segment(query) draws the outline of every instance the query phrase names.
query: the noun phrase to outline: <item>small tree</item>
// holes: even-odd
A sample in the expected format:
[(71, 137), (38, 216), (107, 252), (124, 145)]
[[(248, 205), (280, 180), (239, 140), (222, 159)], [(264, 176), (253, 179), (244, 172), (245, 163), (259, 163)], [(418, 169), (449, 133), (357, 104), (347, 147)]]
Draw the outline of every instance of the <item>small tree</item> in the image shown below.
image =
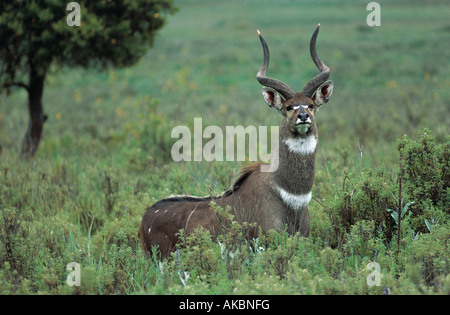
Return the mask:
[(1, 0), (0, 5), (0, 93), (4, 92), (8, 93), (15, 88), (24, 88), (28, 94), (29, 124), (22, 144), (22, 155), (31, 156), (36, 152), (47, 116), (44, 114), (42, 100), (46, 75), (52, 64), (88, 67), (96, 66), (102, 69), (110, 67), (121, 67), (131, 65), (138, 61), (152, 45), (155, 34), (164, 24), (164, 13), (174, 13), (173, 0), (106, 0), (67, 2), (59, 0)]

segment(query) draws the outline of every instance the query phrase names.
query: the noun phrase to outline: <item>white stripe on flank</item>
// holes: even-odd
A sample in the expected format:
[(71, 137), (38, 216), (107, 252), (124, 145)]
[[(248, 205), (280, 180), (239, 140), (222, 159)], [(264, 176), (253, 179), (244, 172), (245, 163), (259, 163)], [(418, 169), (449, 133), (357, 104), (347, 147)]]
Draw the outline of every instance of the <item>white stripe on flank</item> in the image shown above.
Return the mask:
[(277, 185), (275, 185), (276, 188), (281, 198), (287, 206), (288, 206), (294, 209), (294, 210), (298, 210), (306, 206), (309, 202), (312, 196), (311, 192), (305, 194), (297, 195), (288, 192), (282, 188)]
[(291, 138), (283, 141), (288, 146), (289, 150), (295, 153), (305, 155), (314, 153), (316, 148), (317, 143), (317, 139), (312, 135), (305, 138), (294, 138), (296, 139)]

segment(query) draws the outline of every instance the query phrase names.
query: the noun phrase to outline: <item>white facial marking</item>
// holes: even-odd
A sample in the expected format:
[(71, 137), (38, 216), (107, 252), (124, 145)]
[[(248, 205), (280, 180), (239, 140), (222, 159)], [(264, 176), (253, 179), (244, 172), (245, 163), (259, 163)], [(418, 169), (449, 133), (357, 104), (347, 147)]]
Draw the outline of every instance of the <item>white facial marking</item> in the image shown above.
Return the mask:
[(288, 146), (289, 150), (295, 153), (305, 155), (314, 153), (316, 148), (317, 143), (317, 139), (312, 135), (309, 136), (305, 138), (290, 138), (286, 140), (284, 140), (284, 143)]
[(282, 188), (276, 185), (276, 188), (281, 198), (285, 204), (295, 210), (298, 210), (306, 206), (309, 202), (312, 196), (311, 192), (304, 194), (299, 195), (293, 194), (288, 192)]

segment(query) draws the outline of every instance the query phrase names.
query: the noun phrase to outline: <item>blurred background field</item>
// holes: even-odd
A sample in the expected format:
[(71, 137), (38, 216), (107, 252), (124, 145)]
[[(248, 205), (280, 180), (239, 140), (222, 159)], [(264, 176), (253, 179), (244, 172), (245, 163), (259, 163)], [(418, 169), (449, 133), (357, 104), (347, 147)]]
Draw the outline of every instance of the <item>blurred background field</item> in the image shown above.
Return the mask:
[[(168, 17), (151, 50), (133, 67), (103, 71), (55, 67), (47, 77), (43, 101), (48, 118), (38, 152), (32, 160), (19, 160), (20, 145), (27, 122), (26, 93), (20, 90), (8, 96), (0, 95), (0, 207), (2, 211), (0, 293), (225, 293), (247, 293), (246, 286), (254, 293), (376, 293), (439, 293), (450, 293), (448, 214), (448, 156), (450, 116), (450, 39), (449, 4), (445, 1), (381, 1), (381, 27), (369, 27), (366, 23), (368, 1), (241, 1), (197, 1), (179, 0), (174, 2), (179, 11)], [(185, 265), (191, 276), (187, 286), (180, 278), (180, 262), (166, 262), (165, 266), (143, 256), (137, 237), (139, 222), (147, 207), (158, 200), (173, 194), (206, 195), (220, 193), (231, 185), (244, 162), (173, 162), (170, 155), (172, 128), (179, 125), (193, 126), (193, 117), (202, 117), (204, 126), (277, 126), (282, 118), (264, 104), (255, 75), (262, 61), (262, 52), (256, 29), (261, 31), (269, 45), (272, 57), (268, 73), (298, 90), (318, 72), (309, 55), (309, 40), (318, 22), (322, 25), (317, 44), (319, 56), (330, 68), (335, 87), (331, 101), (316, 115), (319, 133), (314, 194), (324, 205), (311, 201), (312, 235), (308, 241), (288, 236), (268, 236), (266, 250), (247, 252), (242, 269), (236, 270), (223, 255), (220, 245), (200, 238), (186, 241)], [(376, 230), (366, 218), (360, 229), (351, 228), (341, 233), (326, 234), (334, 229), (333, 208), (342, 209), (341, 197), (367, 180), (382, 178), (375, 186), (384, 188), (386, 196), (396, 192), (399, 167), (398, 139), (404, 137), (435, 145), (442, 191), (437, 202), (423, 207), (431, 211), (428, 222), (434, 217), (435, 229), (425, 229), (423, 218), (416, 226), (413, 219), (405, 225), (403, 254), (396, 253), (396, 241), (373, 234)], [(84, 285), (76, 289), (65, 286), (66, 265), (73, 260), (82, 263)], [(364, 266), (371, 260), (382, 261), (382, 287), (366, 287)], [(194, 246), (213, 248), (206, 260), (211, 265), (202, 276)], [(371, 231), (369, 248), (364, 248), (364, 229)], [(409, 234), (420, 233), (424, 236), (416, 242)], [(423, 216), (427, 210), (415, 209)]]

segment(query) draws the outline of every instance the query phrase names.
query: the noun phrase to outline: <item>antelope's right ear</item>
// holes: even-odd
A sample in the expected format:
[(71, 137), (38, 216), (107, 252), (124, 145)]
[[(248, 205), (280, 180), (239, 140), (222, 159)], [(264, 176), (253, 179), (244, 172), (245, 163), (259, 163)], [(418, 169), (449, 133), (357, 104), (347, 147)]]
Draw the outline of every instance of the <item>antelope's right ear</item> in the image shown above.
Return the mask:
[(276, 109), (277, 111), (281, 113), (283, 108), (284, 102), (279, 93), (274, 89), (267, 87), (263, 87), (262, 90), (262, 94), (266, 103), (272, 108)]

